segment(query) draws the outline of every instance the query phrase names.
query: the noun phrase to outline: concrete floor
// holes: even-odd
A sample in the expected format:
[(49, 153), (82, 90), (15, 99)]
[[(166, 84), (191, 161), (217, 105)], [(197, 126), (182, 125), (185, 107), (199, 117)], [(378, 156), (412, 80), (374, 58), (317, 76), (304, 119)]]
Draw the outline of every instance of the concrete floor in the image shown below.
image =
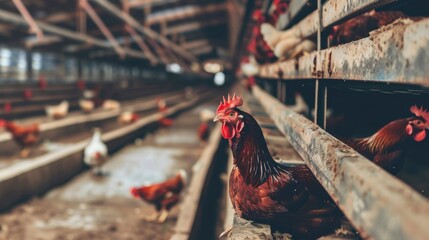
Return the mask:
[(81, 240), (90, 239), (170, 239), (180, 207), (174, 208), (168, 220), (163, 224), (144, 222), (143, 217), (149, 214), (154, 210), (152, 206), (132, 198), (129, 192), (130, 187), (162, 181), (170, 176), (174, 175), (177, 170), (183, 168), (190, 174), (192, 166), (199, 157), (204, 146), (197, 137), (197, 131), (199, 123), (199, 113), (204, 106), (215, 110), (215, 104), (201, 106), (181, 114), (170, 128), (158, 130), (115, 153), (105, 165), (104, 170), (110, 174), (104, 177), (93, 176), (90, 171), (84, 172), (63, 186), (49, 192), (44, 196), (20, 205), (8, 212), (0, 215), (0, 239), (16, 240), (27, 239), (38, 240), (77, 239)]

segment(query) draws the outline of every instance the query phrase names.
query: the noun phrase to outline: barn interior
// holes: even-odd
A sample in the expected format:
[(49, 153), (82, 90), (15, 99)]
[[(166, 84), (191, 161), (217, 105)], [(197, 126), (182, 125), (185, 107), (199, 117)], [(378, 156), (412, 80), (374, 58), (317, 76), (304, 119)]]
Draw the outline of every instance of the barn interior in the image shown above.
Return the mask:
[(232, 239), (429, 239), (429, 109), (429, 10), (424, 0), (58, 0), (0, 0), (0, 240), (115, 239)]

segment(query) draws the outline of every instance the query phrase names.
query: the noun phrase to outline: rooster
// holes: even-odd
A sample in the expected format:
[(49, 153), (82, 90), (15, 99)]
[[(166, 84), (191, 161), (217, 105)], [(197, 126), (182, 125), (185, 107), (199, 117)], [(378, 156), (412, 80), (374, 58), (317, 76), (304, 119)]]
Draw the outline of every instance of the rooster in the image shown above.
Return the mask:
[(38, 85), (40, 89), (46, 89), (48, 85), (45, 77), (42, 73), (41, 75), (40, 73), (38, 81)]
[(234, 164), (230, 174), (229, 183), (229, 194), (233, 207), (238, 215), (246, 219), (268, 224), (280, 229), (301, 237), (314, 237), (331, 231), (339, 225), (339, 214), (336, 207), (324, 200), (328, 199), (325, 191), (306, 165), (290, 166), (282, 165), (274, 161), (267, 147), (261, 128), (251, 115), (237, 108), (243, 104), (243, 100), (235, 95), (231, 100), (229, 95), (227, 101), (224, 97), (219, 105), (214, 120), (222, 123), (221, 133), (224, 138), (228, 139), (234, 159)]
[(24, 100), (28, 101), (32, 99), (33, 95), (33, 93), (31, 89), (29, 88), (25, 88), (23, 92), (23, 96)]
[(30, 152), (29, 148), (34, 145), (39, 141), (39, 132), (40, 134), (39, 125), (37, 124), (33, 124), (24, 126), (18, 125), (16, 123), (4, 120), (0, 120), (0, 128), (4, 128), (9, 132), (11, 133), (14, 140), (21, 148), (20, 156), (23, 158), (27, 158), (30, 153)]
[[(156, 100), (157, 106), (158, 106), (158, 110), (162, 113), (166, 113), (168, 109), (166, 101), (163, 99), (158, 97)], [(173, 124), (173, 120), (170, 118), (168, 118), (164, 116), (159, 120), (159, 124), (163, 127), (168, 127), (172, 125)]]
[(410, 111), (416, 116), (396, 120), (389, 123), (383, 127), (371, 136), (365, 138), (353, 139), (340, 139), (345, 143), (367, 158), (371, 160), (378, 165), (390, 173), (395, 174), (399, 172), (403, 166), (404, 160), (403, 153), (411, 144), (421, 142), (425, 139), (429, 128), (429, 113), (425, 110), (416, 106), (411, 106)]
[(6, 113), (10, 113), (12, 110), (12, 106), (11, 102), (5, 102), (4, 105), (4, 112)]
[(65, 117), (68, 113), (69, 106), (69, 102), (65, 100), (58, 105), (49, 105), (45, 107), (46, 114), (51, 118), (58, 119)]
[(172, 207), (173, 207), (178, 203), (180, 199), (180, 195), (186, 186), (187, 180), (187, 176), (186, 171), (182, 169), (178, 173), (177, 175), (163, 182), (155, 184), (144, 186), (131, 188), (130, 192), (133, 197), (140, 199), (149, 203), (155, 205), (156, 211), (150, 216), (145, 220), (150, 221), (157, 221), (162, 224), (167, 218)]
[(93, 167), (94, 169), (94, 173), (99, 176), (104, 174), (103, 173), (101, 167), (107, 160), (108, 156), (108, 150), (106, 145), (102, 142), (101, 135), (101, 131), (99, 128), (95, 128), (94, 131), (93, 135), (88, 145), (85, 147), (84, 152), (84, 162), (89, 166)]
[(76, 83), (76, 87), (80, 90), (82, 91), (85, 90), (86, 85), (85, 87), (85, 81), (84, 83), (83, 79), (79, 79)]

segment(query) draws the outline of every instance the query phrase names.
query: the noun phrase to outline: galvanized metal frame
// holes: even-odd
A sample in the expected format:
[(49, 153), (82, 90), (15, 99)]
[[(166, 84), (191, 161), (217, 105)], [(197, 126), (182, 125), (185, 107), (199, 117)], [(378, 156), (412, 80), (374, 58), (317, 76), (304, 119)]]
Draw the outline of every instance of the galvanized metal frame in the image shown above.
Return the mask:
[(429, 232), (427, 228), (427, 218), (429, 214), (429, 201), (398, 179), (389, 174), (355, 151), (329, 134), (306, 118), (290, 110), (275, 98), (258, 87), (254, 85), (253, 93), (263, 106), (274, 121), (277, 127), (297, 151), (327, 191), (364, 239), (429, 239)]
[[(366, 38), (346, 44), (310, 53), (299, 58), (262, 66), (259, 76), (265, 78), (279, 79), (278, 73), (280, 69), (282, 73), (281, 79), (309, 79), (318, 78), (322, 79), (357, 80), (404, 83), (419, 84), (428, 86), (429, 70), (426, 65), (429, 61), (429, 54), (426, 53), (429, 48), (429, 37), (427, 33), (429, 30), (429, 20), (425, 19), (414, 23), (399, 22), (393, 26), (377, 31), (372, 32), (370, 37)], [(386, 71), (386, 67), (389, 67), (389, 71)]]

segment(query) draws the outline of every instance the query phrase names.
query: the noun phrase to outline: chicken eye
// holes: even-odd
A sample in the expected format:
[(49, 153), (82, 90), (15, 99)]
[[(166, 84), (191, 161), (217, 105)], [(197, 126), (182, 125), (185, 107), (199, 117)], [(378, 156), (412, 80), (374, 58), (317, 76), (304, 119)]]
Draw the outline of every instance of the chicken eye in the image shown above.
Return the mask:
[(231, 117), (232, 117), (236, 114), (232, 112), (228, 115)]
[(421, 125), (422, 123), (422, 121), (421, 120), (417, 120), (416, 123), (417, 125)]

